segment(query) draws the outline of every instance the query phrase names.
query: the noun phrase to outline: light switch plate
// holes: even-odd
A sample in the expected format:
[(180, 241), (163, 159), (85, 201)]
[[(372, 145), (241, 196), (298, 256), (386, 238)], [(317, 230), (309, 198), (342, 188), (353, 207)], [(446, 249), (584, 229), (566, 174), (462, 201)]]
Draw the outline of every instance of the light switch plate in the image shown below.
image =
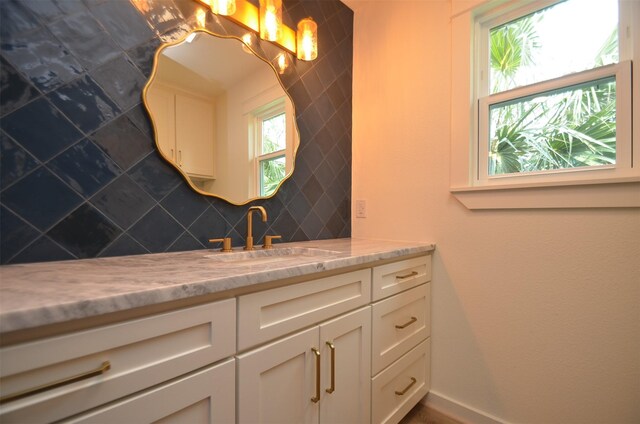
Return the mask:
[(366, 201), (364, 200), (356, 200), (356, 217), (359, 218), (366, 218)]

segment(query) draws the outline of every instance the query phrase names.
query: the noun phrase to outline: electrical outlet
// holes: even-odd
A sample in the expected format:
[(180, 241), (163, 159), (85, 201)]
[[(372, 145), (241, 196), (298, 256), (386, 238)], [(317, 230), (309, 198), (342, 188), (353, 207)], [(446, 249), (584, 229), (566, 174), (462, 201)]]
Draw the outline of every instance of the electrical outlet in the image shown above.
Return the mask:
[(356, 217), (359, 218), (366, 218), (366, 201), (364, 200), (356, 200)]

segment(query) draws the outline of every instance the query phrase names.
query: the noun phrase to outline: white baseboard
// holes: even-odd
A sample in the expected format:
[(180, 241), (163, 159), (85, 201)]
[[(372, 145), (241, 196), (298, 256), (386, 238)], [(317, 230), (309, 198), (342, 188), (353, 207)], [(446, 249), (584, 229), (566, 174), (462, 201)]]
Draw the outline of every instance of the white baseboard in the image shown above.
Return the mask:
[(441, 413), (466, 424), (506, 424), (506, 422), (477, 409), (463, 404), (436, 392), (430, 391), (426, 397), (421, 400), (421, 403)]

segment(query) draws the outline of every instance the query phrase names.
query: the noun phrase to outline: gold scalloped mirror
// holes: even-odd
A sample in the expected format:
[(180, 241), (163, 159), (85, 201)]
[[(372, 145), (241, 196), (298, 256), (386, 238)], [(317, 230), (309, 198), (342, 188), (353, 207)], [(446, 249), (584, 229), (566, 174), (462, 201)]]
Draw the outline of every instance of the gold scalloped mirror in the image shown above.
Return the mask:
[(153, 123), (157, 148), (165, 159), (180, 171), (193, 189), (202, 194), (219, 197), (233, 204), (241, 205), (256, 199), (272, 197), (283, 182), (292, 174), (299, 138), (293, 102), (285, 91), (274, 67), (266, 59), (259, 56), (238, 38), (218, 35), (202, 30), (196, 30), (178, 42), (163, 44), (156, 53), (153, 72), (143, 92), (143, 99)]

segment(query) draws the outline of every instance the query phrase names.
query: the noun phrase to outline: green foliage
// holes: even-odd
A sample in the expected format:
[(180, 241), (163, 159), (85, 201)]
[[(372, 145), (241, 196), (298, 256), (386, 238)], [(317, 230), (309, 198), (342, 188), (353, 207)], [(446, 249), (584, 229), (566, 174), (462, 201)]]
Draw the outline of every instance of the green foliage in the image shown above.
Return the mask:
[(514, 77), (521, 68), (532, 63), (532, 54), (534, 50), (540, 47), (538, 40), (538, 36), (535, 29), (535, 23), (539, 20), (541, 15), (535, 14), (505, 25), (491, 31), (490, 36), (490, 64), (492, 72), (492, 92), (503, 91), (514, 87)]
[(284, 156), (261, 162), (261, 184), (262, 182), (261, 193), (262, 196), (270, 196), (276, 189), (285, 176), (285, 163)]
[[(491, 106), (491, 137), (489, 143), (489, 175), (529, 172), (611, 164), (615, 164), (616, 152), (616, 81), (612, 78), (543, 94), (502, 105)], [(491, 61), (493, 92), (513, 88), (513, 78), (523, 66), (531, 62), (532, 52), (539, 47), (534, 22), (544, 15), (535, 14), (491, 31)], [(617, 54), (617, 28), (601, 48), (595, 61), (596, 65)]]

